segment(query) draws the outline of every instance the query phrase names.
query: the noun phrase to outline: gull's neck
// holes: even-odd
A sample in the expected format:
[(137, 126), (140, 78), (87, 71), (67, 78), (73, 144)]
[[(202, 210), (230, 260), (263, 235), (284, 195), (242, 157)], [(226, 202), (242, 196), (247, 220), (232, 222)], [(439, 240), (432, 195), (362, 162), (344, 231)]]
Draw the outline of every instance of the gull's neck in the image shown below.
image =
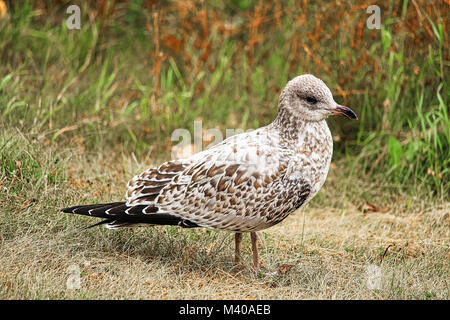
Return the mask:
[(317, 126), (317, 122), (313, 121), (308, 121), (299, 117), (291, 112), (286, 108), (279, 108), (279, 110), (276, 119), (272, 122), (271, 126), (279, 132), (281, 137), (286, 140), (293, 141), (297, 140), (300, 132), (305, 131), (305, 128), (312, 126)]

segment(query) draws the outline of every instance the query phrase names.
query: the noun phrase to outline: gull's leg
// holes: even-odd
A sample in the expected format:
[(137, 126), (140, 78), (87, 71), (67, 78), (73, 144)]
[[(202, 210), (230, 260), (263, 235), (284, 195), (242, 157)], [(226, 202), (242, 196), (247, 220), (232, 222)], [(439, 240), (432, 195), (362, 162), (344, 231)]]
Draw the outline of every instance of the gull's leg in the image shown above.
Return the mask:
[(253, 255), (253, 260), (254, 268), (256, 271), (259, 267), (258, 254), (258, 247), (257, 242), (258, 238), (256, 232), (251, 232), (250, 234), (251, 238)]
[(235, 232), (235, 264), (236, 266), (240, 264), (241, 260), (240, 246), (242, 241), (242, 233), (237, 232), (236, 234)]

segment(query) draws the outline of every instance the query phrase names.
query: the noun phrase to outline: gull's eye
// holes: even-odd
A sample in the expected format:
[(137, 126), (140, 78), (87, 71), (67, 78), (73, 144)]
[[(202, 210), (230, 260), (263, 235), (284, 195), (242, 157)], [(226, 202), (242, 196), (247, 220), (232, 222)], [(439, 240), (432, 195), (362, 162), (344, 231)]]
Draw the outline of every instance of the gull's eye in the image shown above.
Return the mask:
[(306, 101), (311, 104), (315, 104), (317, 103), (317, 99), (313, 97), (309, 96), (307, 98), (306, 96)]

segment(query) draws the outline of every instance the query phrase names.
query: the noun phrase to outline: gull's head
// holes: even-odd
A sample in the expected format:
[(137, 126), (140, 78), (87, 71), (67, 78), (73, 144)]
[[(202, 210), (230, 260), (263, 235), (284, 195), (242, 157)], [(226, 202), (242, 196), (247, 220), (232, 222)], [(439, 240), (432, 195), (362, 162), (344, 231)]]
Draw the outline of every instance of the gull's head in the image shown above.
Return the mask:
[(287, 83), (280, 97), (280, 104), (279, 108), (287, 108), (289, 114), (297, 118), (308, 121), (319, 121), (325, 119), (329, 116), (335, 114), (343, 115), (351, 119), (357, 119), (357, 116), (354, 111), (347, 107), (337, 104), (334, 100), (331, 91), (322, 80), (312, 75), (307, 74), (296, 77)]

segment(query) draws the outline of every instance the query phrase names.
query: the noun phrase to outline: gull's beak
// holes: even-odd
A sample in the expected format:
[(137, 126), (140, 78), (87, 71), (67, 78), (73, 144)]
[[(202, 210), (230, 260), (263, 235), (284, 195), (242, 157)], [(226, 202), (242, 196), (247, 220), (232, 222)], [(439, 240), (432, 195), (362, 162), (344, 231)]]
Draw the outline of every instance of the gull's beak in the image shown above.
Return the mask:
[(335, 108), (335, 109), (332, 110), (332, 113), (336, 115), (342, 115), (350, 119), (354, 119), (357, 120), (358, 118), (355, 112), (351, 109), (347, 107), (337, 104)]

